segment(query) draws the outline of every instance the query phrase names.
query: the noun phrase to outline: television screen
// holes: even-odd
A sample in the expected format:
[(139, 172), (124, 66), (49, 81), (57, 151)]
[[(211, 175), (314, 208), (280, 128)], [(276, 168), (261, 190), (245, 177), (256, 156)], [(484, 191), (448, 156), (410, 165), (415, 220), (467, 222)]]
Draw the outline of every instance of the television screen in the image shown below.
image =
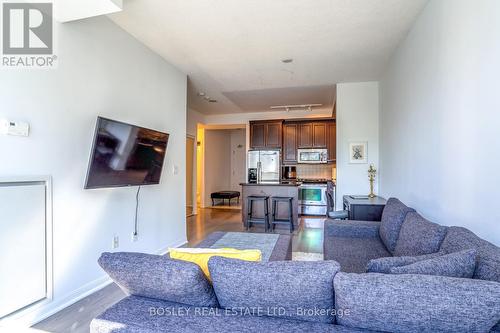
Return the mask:
[(98, 117), (88, 170), (85, 185), (86, 189), (109, 187), (134, 186), (155, 184), (159, 183), (168, 141), (169, 134), (104, 118)]

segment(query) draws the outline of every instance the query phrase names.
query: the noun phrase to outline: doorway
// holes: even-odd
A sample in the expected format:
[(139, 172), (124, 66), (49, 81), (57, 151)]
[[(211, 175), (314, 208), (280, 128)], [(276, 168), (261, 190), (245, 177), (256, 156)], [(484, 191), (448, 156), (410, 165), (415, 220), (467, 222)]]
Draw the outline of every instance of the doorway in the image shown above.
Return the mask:
[(192, 216), (194, 213), (194, 168), (195, 138), (188, 135), (186, 138), (186, 216)]
[(226, 209), (241, 209), (240, 202), (235, 199), (231, 200), (211, 199), (212, 193), (229, 191), (236, 192), (241, 192), (241, 188), (240, 183), (245, 182), (246, 168), (246, 129), (241, 125), (232, 125), (230, 126), (219, 126), (205, 127), (204, 140), (205, 145), (204, 168), (204, 191), (202, 199), (205, 208)]

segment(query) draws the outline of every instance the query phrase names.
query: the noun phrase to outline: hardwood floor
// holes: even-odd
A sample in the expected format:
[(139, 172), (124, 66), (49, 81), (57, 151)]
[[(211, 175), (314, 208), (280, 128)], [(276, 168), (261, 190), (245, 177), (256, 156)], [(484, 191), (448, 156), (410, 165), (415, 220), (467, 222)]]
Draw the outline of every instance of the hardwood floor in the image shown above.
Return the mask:
[[(188, 245), (191, 246), (195, 245), (205, 238), (206, 236), (214, 231), (245, 231), (241, 221), (241, 211), (237, 210), (211, 209), (200, 209), (197, 215), (188, 218), (187, 223), (187, 227)], [(323, 228), (324, 218), (310, 217), (301, 217), (299, 220), (299, 228), (293, 232), (292, 249), (295, 252), (300, 252), (323, 253)], [(276, 226), (275, 233), (289, 234), (289, 229), (285, 226)], [(251, 232), (264, 233), (263, 226), (256, 225), (249, 230)]]
[(101, 313), (106, 309), (126, 296), (120, 288), (116, 284), (112, 283), (104, 288), (88, 296), (33, 326), (33, 328), (46, 332), (61, 333), (89, 333), (89, 326), (92, 319)]
[[(114, 283), (79, 301), (37, 324), (32, 327), (45, 332), (60, 333), (88, 333), (90, 321), (108, 307), (122, 299), (125, 295)], [(244, 231), (241, 219), (241, 211), (233, 209), (208, 209), (199, 209), (198, 214), (187, 218), (187, 228), (188, 246), (194, 246), (212, 232), (217, 231)], [(300, 218), (299, 227), (293, 234), (292, 247), (294, 252), (323, 253), (323, 226), (324, 218)], [(275, 232), (289, 234), (289, 228), (277, 226)], [(256, 226), (251, 228), (250, 232), (264, 232), (263, 226)]]

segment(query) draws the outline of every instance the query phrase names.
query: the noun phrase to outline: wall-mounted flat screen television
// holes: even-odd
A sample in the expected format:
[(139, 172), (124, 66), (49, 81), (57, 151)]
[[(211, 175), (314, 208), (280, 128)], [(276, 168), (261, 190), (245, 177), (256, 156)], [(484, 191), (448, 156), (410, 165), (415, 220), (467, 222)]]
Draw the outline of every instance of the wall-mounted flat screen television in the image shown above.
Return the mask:
[(169, 134), (109, 119), (98, 117), (85, 185), (85, 189), (112, 187), (133, 186), (150, 185), (159, 183), (167, 147)]

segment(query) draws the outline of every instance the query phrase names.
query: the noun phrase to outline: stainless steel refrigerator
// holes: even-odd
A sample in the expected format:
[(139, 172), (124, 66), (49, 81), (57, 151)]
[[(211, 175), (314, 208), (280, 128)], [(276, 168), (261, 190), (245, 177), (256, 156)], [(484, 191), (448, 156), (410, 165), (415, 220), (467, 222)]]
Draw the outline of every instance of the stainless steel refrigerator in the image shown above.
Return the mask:
[(257, 169), (257, 182), (278, 182), (280, 179), (280, 150), (263, 150), (259, 151), (248, 151), (248, 169)]

